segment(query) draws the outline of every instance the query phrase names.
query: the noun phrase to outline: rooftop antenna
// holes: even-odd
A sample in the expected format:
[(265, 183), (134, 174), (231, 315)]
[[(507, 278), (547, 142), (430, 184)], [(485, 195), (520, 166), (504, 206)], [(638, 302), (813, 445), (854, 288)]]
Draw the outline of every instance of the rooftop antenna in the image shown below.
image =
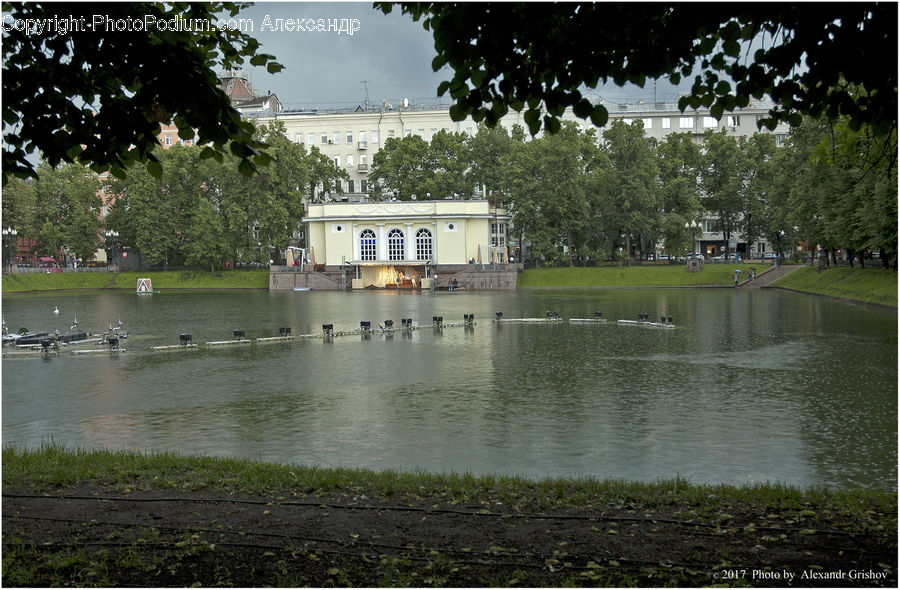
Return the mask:
[(364, 80), (361, 82), (364, 88), (365, 92), (365, 110), (368, 111), (369, 103), (369, 98), (368, 94), (367, 83), (368, 81)]

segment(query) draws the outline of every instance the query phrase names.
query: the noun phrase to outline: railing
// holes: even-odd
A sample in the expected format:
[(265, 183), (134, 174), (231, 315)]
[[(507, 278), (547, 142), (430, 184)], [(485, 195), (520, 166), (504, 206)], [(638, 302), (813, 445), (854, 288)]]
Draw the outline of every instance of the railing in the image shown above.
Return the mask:
[(66, 273), (104, 273), (113, 271), (112, 267), (89, 267), (67, 268), (55, 268), (25, 267), (19, 266), (13, 270), (13, 274), (31, 274)]
[(358, 167), (358, 172), (368, 172), (369, 168), (368, 164), (359, 164)]
[(361, 150), (366, 150), (367, 148), (367, 142), (365, 141), (359, 141), (358, 144), (358, 149)]

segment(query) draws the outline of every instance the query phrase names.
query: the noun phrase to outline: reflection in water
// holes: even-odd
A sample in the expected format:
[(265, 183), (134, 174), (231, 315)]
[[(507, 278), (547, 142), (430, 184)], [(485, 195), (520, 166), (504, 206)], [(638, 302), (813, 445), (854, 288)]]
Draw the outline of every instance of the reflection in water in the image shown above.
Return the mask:
[[(141, 298), (129, 293), (77, 294), (3, 297), (4, 317), (8, 324), (52, 331), (76, 313), (82, 327), (98, 330), (121, 318), (130, 333), (126, 354), (114, 357), (3, 360), (3, 441), (34, 446), (49, 440), (79, 446), (177, 451), (321, 465), (550, 476), (586, 476), (652, 480), (680, 475), (698, 483), (779, 481), (800, 485), (896, 488), (897, 314), (786, 293), (719, 290), (581, 291), (454, 294), (366, 293), (171, 292)], [(281, 326), (290, 326), (294, 334), (321, 332), (321, 323), (333, 323), (336, 332), (411, 316), (417, 325), (430, 324), (433, 314), (455, 322), (474, 312), (478, 326), (332, 339), (153, 354), (150, 346), (178, 343), (178, 333), (192, 333), (195, 343), (228, 339), (237, 328), (250, 338), (278, 335)], [(599, 309), (609, 318), (672, 315), (678, 328), (668, 331), (599, 324), (494, 324), (490, 320), (498, 309), (514, 316), (538, 317), (553, 309), (565, 317), (590, 317)], [(48, 312), (59, 305), (59, 319)]]

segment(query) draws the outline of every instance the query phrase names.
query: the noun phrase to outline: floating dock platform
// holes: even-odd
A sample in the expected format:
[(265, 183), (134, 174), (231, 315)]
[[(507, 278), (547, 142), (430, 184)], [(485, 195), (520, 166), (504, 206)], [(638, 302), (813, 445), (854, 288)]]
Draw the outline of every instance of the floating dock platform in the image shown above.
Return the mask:
[(195, 349), (199, 346), (196, 344), (186, 344), (184, 345), (175, 345), (157, 346), (151, 347), (151, 350), (156, 351), (163, 351), (190, 350)]
[(675, 325), (674, 324), (645, 321), (631, 320), (620, 319), (616, 321), (618, 325), (629, 325), (647, 327), (655, 328), (674, 329)]
[(99, 349), (92, 349), (74, 350), (70, 351), (72, 355), (107, 354), (114, 354), (123, 353), (127, 350), (123, 348), (108, 349), (110, 348), (101, 348)]
[(498, 318), (494, 320), (499, 323), (560, 323), (564, 321), (563, 318), (554, 317), (552, 318)]

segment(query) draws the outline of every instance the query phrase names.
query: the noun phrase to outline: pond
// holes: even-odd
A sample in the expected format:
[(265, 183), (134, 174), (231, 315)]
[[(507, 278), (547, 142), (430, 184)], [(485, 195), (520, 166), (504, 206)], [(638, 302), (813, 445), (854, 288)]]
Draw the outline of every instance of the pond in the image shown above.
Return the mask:
[[(146, 295), (116, 292), (3, 296), (3, 318), (11, 330), (66, 330), (76, 317), (80, 328), (97, 332), (120, 321), (129, 334), (121, 354), (2, 359), (2, 434), (4, 443), (34, 448), (50, 441), (78, 447), (197, 453), (312, 465), (513, 475), (612, 478), (649, 481), (680, 476), (697, 483), (781, 482), (801, 486), (897, 489), (897, 313), (775, 290), (691, 289), (648, 290), (633, 289), (434, 293), (362, 292), (175, 291)], [(476, 326), (308, 339), (262, 344), (255, 338), (279, 335), (279, 327), (290, 327), (294, 335), (320, 333), (322, 323), (333, 323), (335, 331), (357, 329), (360, 321), (429, 324), (435, 315), (460, 324), (464, 314), (475, 314)], [(600, 310), (607, 319), (673, 316), (675, 330), (592, 323), (494, 323), (496, 310), (509, 317), (542, 317), (550, 310), (565, 318), (589, 318)], [(208, 349), (201, 343), (231, 339), (234, 330), (244, 330), (252, 345)], [(150, 347), (177, 343), (182, 332), (202, 346), (190, 351), (154, 352)]]

